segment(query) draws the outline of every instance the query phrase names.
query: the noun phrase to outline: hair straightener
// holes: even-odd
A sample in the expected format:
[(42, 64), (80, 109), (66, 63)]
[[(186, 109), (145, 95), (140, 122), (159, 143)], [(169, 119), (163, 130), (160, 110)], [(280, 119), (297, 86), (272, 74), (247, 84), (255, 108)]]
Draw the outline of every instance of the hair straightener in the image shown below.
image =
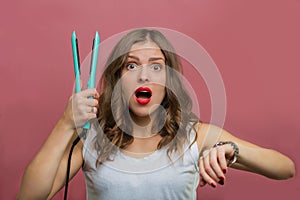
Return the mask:
[[(71, 39), (72, 45), (73, 61), (74, 65), (75, 81), (75, 92), (77, 93), (81, 91), (80, 80), (81, 82), (80, 73), (81, 75), (80, 68), (80, 60), (78, 46), (78, 38), (77, 40), (75, 31), (73, 31)], [(88, 82), (88, 88), (94, 88), (95, 86), (96, 72), (98, 57), (99, 48), (100, 42), (100, 38), (98, 33), (96, 30), (95, 36), (93, 42), (91, 59), (90, 70), (90, 76)], [(85, 138), (86, 136), (87, 131), (89, 130), (91, 125), (90, 122), (88, 122), (82, 126), (82, 131), (75, 140), (74, 140), (69, 153), (67, 169), (65, 188), (64, 199), (65, 200), (67, 199), (68, 187), (69, 178), (70, 174), (71, 159), (73, 150), (76, 145), (80, 140), (81, 138)], [(93, 97), (88, 97), (91, 98)]]

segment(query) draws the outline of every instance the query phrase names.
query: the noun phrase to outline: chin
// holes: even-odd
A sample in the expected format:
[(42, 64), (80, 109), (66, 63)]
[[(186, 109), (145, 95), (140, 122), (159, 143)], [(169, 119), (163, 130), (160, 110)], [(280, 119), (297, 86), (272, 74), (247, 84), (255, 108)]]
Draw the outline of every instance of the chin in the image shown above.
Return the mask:
[(130, 111), (131, 115), (135, 115), (134, 116), (143, 118), (145, 117), (149, 117), (151, 113), (150, 114), (150, 109), (148, 108), (136, 108), (134, 109), (130, 109)]
[(150, 105), (143, 107), (136, 107), (132, 109), (130, 109), (131, 114), (137, 117), (143, 118), (148, 117), (150, 117), (150, 115), (154, 115), (158, 112), (159, 108), (158, 110), (158, 104), (154, 104), (156, 105)]

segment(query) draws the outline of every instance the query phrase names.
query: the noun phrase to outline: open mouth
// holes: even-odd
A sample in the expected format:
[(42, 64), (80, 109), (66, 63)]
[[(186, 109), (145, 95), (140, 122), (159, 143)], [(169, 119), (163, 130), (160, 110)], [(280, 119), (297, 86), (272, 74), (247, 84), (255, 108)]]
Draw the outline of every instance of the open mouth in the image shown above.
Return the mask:
[(147, 104), (151, 101), (152, 93), (151, 89), (147, 87), (139, 87), (135, 92), (136, 100), (138, 103), (143, 105)]

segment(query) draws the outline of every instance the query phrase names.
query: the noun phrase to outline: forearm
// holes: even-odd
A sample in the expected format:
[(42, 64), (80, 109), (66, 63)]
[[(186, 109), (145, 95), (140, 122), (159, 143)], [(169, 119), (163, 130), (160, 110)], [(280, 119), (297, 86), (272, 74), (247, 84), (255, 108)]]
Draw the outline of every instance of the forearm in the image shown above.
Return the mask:
[[(199, 127), (198, 132), (203, 137), (198, 137), (198, 145), (199, 151), (203, 151), (203, 155), (199, 159), (199, 166), (201, 179), (199, 185), (203, 186), (207, 183), (216, 188), (217, 183), (224, 184), (225, 176), (228, 166), (241, 170), (244, 170), (259, 174), (274, 179), (287, 179), (293, 177), (295, 174), (295, 167), (293, 161), (286, 156), (274, 150), (263, 148), (246, 141), (240, 139), (234, 136), (225, 130), (216, 126), (208, 124), (202, 124)], [(205, 150), (203, 147), (213, 147)]]
[(46, 141), (45, 143), (32, 161), (28, 166), (25, 171), (23, 178), (19, 195), (19, 199), (30, 199), (34, 197), (34, 199), (44, 199), (48, 196), (51, 191), (57, 171), (63, 156), (68, 144), (72, 137), (74, 133), (74, 129), (67, 126), (62, 118), (57, 124)]
[(237, 142), (239, 147), (239, 154), (237, 163), (231, 166), (234, 168), (245, 170), (263, 175), (269, 178), (276, 179), (287, 179), (293, 177), (295, 173), (295, 169), (294, 164), (289, 158), (282, 154), (276, 151), (270, 149), (262, 148), (252, 144), (248, 144), (247, 142)]

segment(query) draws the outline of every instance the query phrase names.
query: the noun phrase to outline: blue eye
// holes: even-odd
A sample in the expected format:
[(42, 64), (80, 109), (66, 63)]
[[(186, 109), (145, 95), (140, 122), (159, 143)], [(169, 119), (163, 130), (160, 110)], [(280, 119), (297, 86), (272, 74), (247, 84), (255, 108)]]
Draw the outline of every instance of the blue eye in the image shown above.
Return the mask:
[(151, 69), (155, 70), (153, 71), (157, 71), (161, 70), (162, 66), (159, 64), (153, 64), (151, 67)]
[(126, 66), (128, 70), (136, 70), (138, 66), (136, 65), (138, 64), (132, 63), (128, 63)]

